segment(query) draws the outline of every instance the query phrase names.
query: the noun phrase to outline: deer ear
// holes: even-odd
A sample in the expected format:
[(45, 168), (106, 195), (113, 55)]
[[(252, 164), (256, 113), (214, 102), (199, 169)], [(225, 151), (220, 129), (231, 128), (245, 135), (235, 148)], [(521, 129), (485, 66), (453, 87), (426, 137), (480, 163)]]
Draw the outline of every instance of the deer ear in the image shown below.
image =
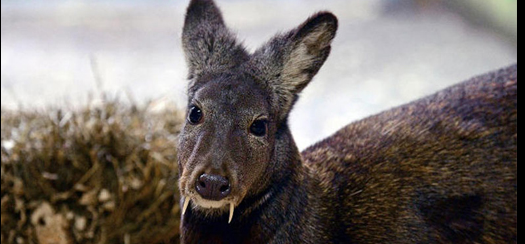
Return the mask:
[(295, 33), (292, 38), (291, 47), (288, 56), (285, 60), (281, 75), (282, 79), (282, 86), (294, 93), (300, 92), (308, 84), (324, 63), (330, 53), (332, 40), (335, 36), (337, 28), (337, 19), (332, 13), (319, 13), (309, 19), (296, 29)]
[(248, 59), (248, 55), (244, 48), (237, 41), (234, 35), (228, 29), (225, 24), (221, 13), (215, 4), (213, 0), (192, 0), (188, 6), (182, 36), (182, 40), (183, 48), (189, 70), (189, 79), (207, 72), (215, 72), (231, 68)]
[(297, 94), (302, 91), (317, 73), (326, 60), (331, 50), (331, 43), (336, 33), (338, 25), (337, 19), (332, 13), (326, 12), (321, 12), (311, 17), (297, 28), (285, 34), (276, 36), (265, 45), (254, 53), (252, 61), (273, 91), (278, 101), (279, 111), (283, 111), (286, 117), (296, 99)]

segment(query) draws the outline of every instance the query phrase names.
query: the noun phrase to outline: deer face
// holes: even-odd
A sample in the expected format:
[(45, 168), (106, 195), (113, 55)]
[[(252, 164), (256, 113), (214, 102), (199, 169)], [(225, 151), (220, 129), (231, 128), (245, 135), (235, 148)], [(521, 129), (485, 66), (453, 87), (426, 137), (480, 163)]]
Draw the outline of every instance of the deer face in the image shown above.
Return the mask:
[(189, 102), (186, 121), (180, 137), (179, 166), (181, 170), (179, 183), (182, 195), (193, 201), (195, 207), (205, 210), (216, 210), (227, 209), (232, 204), (237, 206), (246, 195), (248, 191), (261, 185), (260, 181), (270, 159), (272, 152), (275, 131), (267, 93), (259, 87), (258, 83), (248, 76), (242, 74), (224, 74), (204, 76), (195, 81), (194, 93)]
[(183, 47), (189, 69), (189, 79), (187, 120), (180, 135), (179, 146), (179, 184), (183, 201), (183, 215), (191, 201), (193, 209), (210, 214), (222, 214), (229, 209), (231, 221), (234, 208), (248, 196), (255, 195), (269, 186), (272, 175), (285, 166), (287, 159), (277, 159), (279, 155), (284, 155), (292, 142), (291, 135), (284, 144), (282, 134), (290, 134), (286, 125), (288, 115), (300, 91), (308, 84), (327, 58), (330, 51), (330, 45), (337, 28), (337, 19), (331, 13), (323, 12), (313, 16), (297, 28), (287, 33), (278, 35), (251, 55), (238, 42), (225, 25), (221, 13), (212, 0), (192, 0), (187, 11), (182, 37)]

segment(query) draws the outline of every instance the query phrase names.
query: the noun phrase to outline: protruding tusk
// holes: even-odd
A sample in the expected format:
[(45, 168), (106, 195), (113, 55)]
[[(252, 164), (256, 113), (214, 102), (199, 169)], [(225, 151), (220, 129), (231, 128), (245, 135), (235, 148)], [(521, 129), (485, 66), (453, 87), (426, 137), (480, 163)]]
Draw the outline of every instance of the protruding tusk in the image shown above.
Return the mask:
[(185, 198), (182, 211), (182, 215), (184, 215), (186, 211), (190, 201), (190, 198), (189, 197), (185, 197)]
[(234, 203), (230, 203), (230, 210), (228, 224), (231, 222), (233, 216), (234, 210)]

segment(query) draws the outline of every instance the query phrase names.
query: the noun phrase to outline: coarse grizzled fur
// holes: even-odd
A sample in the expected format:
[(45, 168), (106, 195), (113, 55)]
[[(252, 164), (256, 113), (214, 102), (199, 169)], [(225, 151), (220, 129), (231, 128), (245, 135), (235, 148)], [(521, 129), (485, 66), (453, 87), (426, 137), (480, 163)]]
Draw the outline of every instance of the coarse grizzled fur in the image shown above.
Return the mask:
[(305, 150), (302, 154), (307, 168), (320, 183), (323, 190), (321, 199), (326, 199), (322, 208), (335, 209), (331, 222), (341, 224), (331, 229), (350, 243), (516, 243), (517, 239), (517, 66), (512, 66), (470, 80), (441, 91), (433, 95), (348, 125), (330, 137)]
[[(181, 229), (183, 243), (517, 243), (517, 65), (479, 77), (444, 90), (428, 97), (348, 125), (332, 136), (299, 153), (288, 127), (287, 119), (299, 92), (308, 84), (328, 57), (337, 28), (337, 18), (329, 12), (318, 12), (294, 30), (278, 35), (252, 54), (247, 52), (225, 25), (221, 13), (212, 0), (192, 0), (188, 8), (182, 38), (189, 70), (188, 105), (188, 119), (181, 132), (178, 148), (179, 180), (183, 210)], [(229, 183), (213, 197), (199, 189), (205, 187), (203, 176)]]

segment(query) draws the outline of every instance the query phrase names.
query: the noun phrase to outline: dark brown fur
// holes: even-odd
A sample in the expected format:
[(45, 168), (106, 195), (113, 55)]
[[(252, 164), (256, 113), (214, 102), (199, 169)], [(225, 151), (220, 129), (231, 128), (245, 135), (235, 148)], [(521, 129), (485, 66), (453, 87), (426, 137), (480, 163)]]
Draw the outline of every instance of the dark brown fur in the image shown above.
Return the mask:
[[(517, 241), (517, 65), (449, 88), (429, 97), (352, 124), (300, 154), (288, 127), (287, 119), (299, 92), (309, 83), (329, 55), (337, 27), (337, 19), (330, 12), (317, 13), (295, 29), (275, 37), (252, 54), (247, 52), (225, 25), (219, 10), (211, 0), (192, 0), (188, 9), (182, 38), (189, 69), (189, 111), (196, 106), (203, 111), (203, 119), (198, 123), (186, 123), (181, 131), (179, 145), (179, 181), (182, 200), (191, 199), (189, 207), (182, 217), (181, 231), (183, 243), (511, 243)], [(232, 192), (222, 200), (205, 200), (195, 188), (201, 174), (219, 175), (229, 180)], [(267, 132), (261, 137), (250, 132), (250, 125), (259, 118), (267, 119)], [(232, 222), (228, 223), (228, 206), (233, 204), (235, 208)]]
[(517, 65), (470, 80), (442, 91), (436, 94), (349, 125), (330, 137), (305, 150), (302, 154), (306, 165), (325, 188), (324, 197), (327, 201), (326, 207), (338, 209), (334, 221), (342, 224), (337, 231), (355, 243), (516, 243), (517, 237)]

